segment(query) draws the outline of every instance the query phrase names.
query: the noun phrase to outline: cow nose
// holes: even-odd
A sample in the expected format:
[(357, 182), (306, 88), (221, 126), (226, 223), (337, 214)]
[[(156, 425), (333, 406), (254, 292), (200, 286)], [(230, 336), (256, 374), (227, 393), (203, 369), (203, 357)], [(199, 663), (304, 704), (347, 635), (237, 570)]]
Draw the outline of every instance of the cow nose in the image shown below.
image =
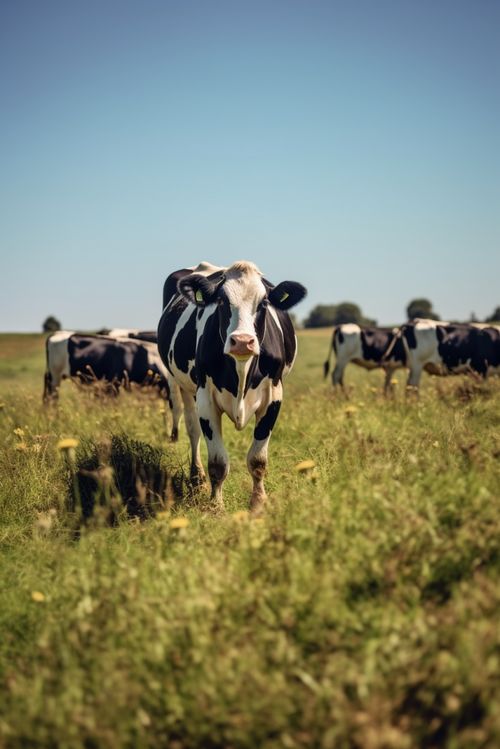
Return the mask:
[(229, 351), (230, 355), (237, 357), (247, 358), (252, 355), (256, 355), (256, 343), (257, 345), (256, 337), (248, 334), (234, 334), (230, 336), (230, 347)]

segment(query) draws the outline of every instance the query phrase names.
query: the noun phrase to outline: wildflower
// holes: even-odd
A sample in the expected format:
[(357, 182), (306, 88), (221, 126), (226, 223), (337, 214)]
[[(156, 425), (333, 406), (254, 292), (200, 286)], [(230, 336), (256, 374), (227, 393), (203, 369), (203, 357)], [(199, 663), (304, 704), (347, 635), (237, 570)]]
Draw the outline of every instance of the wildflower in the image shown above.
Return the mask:
[(75, 463), (75, 449), (78, 444), (78, 440), (74, 438), (66, 438), (59, 441), (57, 445), (58, 450), (59, 450), (63, 453), (69, 464)]
[(175, 529), (182, 529), (186, 528), (189, 524), (189, 519), (185, 517), (175, 517), (177, 518), (173, 518), (170, 522), (170, 528)]
[(15, 445), (15, 449), (18, 451), (28, 451), (28, 445), (24, 442), (20, 442)]
[(397, 385), (398, 383), (398, 382), (397, 378), (393, 378), (390, 380), (390, 384), (393, 385)]
[(353, 405), (349, 405), (351, 406), (347, 406), (344, 410), (345, 415), (349, 418), (353, 415), (358, 411), (358, 408)]
[(34, 591), (31, 593), (31, 597), (34, 602), (41, 603), (45, 601), (46, 600), (45, 596), (42, 592), (38, 591)]
[(74, 449), (78, 446), (78, 440), (74, 438), (66, 438), (59, 441), (57, 445), (57, 449), (63, 451)]
[(300, 473), (305, 472), (314, 468), (316, 465), (315, 461), (310, 459), (308, 459), (300, 462), (295, 465), (294, 470)]
[(20, 427), (13, 429), (15, 435), (21, 438), (24, 436), (24, 430)]

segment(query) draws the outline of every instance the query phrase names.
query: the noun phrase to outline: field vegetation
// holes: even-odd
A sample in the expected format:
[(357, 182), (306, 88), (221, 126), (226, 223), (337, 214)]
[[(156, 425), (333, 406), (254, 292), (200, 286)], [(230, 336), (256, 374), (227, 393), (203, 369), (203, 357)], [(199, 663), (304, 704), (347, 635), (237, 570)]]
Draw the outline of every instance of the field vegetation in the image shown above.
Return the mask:
[(419, 399), (404, 400), (404, 373), (397, 374), (394, 398), (382, 398), (382, 372), (367, 373), (351, 365), (344, 376), (352, 392), (348, 401), (321, 378), (331, 331), (300, 331), (298, 360), (287, 382), (281, 415), (271, 441), (267, 487), (270, 499), (264, 516), (252, 519), (247, 512), (251, 482), (244, 463), (252, 432), (237, 433), (226, 420), (225, 435), (232, 471), (225, 485), (226, 513), (212, 512), (207, 495), (190, 493), (186, 478), (189, 451), (184, 425), (178, 445), (168, 443), (170, 415), (156, 395), (135, 391), (113, 398), (63, 382), (59, 407), (42, 407), (44, 336), (0, 335), (0, 748), (64, 747), (68, 749), (169, 748), (410, 749), (414, 747), (491, 748), (500, 746), (500, 379), (424, 378)]

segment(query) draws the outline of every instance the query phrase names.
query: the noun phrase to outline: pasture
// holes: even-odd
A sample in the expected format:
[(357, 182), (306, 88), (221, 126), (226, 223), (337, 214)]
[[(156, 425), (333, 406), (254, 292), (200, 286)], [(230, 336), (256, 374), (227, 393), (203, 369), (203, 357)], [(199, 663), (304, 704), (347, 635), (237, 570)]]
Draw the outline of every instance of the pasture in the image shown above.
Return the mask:
[[(459, 749), (500, 746), (500, 378), (480, 382), (465, 377), (423, 378), (420, 399), (405, 402), (402, 371), (392, 399), (382, 397), (383, 374), (348, 366), (345, 379), (352, 392), (348, 401), (321, 378), (331, 330), (299, 332), (299, 357), (285, 385), (282, 411), (271, 440), (267, 488), (270, 499), (264, 516), (254, 519), (246, 513), (251, 482), (244, 463), (252, 430), (237, 433), (226, 419), (224, 436), (232, 467), (224, 489), (226, 513), (212, 513), (206, 495), (187, 492), (188, 444), (183, 422), (179, 444), (169, 444), (170, 414), (158, 397), (134, 391), (109, 399), (65, 382), (57, 409), (41, 407), (45, 338), (35, 335), (0, 335), (0, 583), (0, 747), (169, 748), (398, 749), (446, 746)], [(132, 467), (144, 517), (129, 517), (120, 504), (118, 481), (108, 464)], [(93, 516), (82, 520), (76, 470), (84, 466), (97, 477), (98, 496)], [(57, 446), (67, 437), (79, 440), (75, 456)]]

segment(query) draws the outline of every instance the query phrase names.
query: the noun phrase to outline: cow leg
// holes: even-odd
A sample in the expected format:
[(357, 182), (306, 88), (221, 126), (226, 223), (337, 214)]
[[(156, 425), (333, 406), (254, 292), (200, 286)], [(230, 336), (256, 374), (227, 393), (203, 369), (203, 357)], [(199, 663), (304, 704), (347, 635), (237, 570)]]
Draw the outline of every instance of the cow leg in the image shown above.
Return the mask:
[(197, 393), (196, 402), (200, 426), (206, 441), (208, 456), (208, 471), (211, 484), (211, 498), (214, 504), (220, 508), (224, 508), (222, 493), (222, 485), (229, 472), (229, 457), (223, 442), (222, 433), (221, 413), (205, 388), (200, 388)]
[(179, 388), (173, 377), (169, 376), (167, 380), (169, 388), (169, 394), (168, 398), (172, 413), (172, 417), (173, 425), (172, 423), (171, 441), (174, 442), (178, 441), (179, 427), (180, 420), (183, 412), (183, 407)]
[(394, 393), (393, 385), (391, 383), (393, 372), (392, 368), (387, 367), (383, 369), (385, 373), (384, 388), (384, 396), (391, 395)]
[(193, 485), (198, 486), (204, 483), (205, 474), (201, 460), (200, 447), (201, 431), (196, 408), (196, 403), (193, 395), (181, 389), (182, 400), (184, 404), (185, 422), (191, 448), (191, 457), (190, 478)]
[(268, 456), (268, 446), (272, 430), (276, 422), (280, 410), (282, 397), (282, 385), (272, 388), (272, 399), (266, 407), (257, 411), (253, 442), (247, 455), (247, 466), (253, 480), (253, 487), (250, 502), (250, 508), (253, 513), (258, 513), (261, 509), (267, 498), (264, 485), (264, 477), (266, 472)]
[(410, 368), (410, 370), (407, 382), (407, 392), (414, 392), (418, 395), (418, 390), (420, 379), (422, 372), (422, 367), (420, 364)]

